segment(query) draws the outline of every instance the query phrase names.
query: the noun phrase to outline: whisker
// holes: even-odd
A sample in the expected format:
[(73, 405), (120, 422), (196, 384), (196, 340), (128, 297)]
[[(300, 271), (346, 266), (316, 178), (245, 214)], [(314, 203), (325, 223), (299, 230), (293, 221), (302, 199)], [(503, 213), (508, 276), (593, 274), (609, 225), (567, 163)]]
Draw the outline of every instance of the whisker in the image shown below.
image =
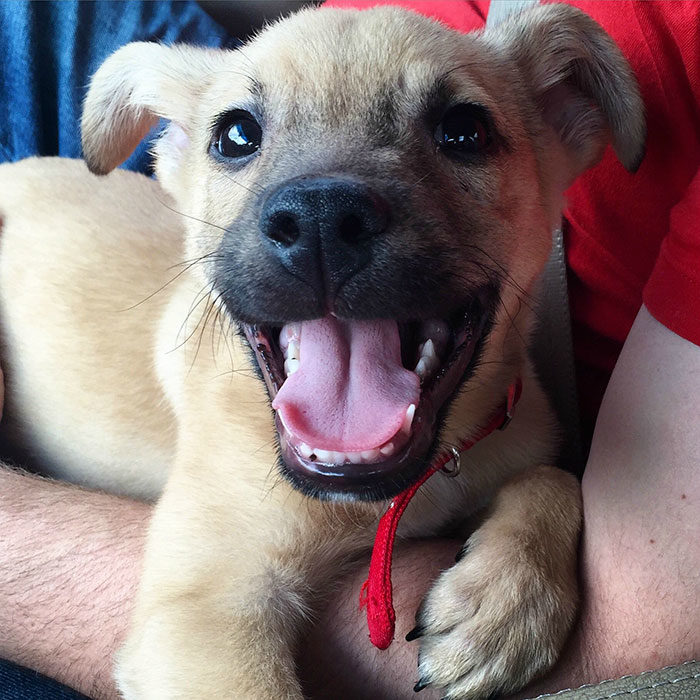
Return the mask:
[(494, 265), (500, 270), (501, 275), (501, 279), (506, 281), (515, 289), (525, 297), (532, 298), (531, 294), (520, 285), (510, 274), (507, 269), (490, 254), (482, 248), (471, 243), (470, 247), (476, 250), (484, 256)]
[(171, 270), (175, 267), (182, 265), (186, 265), (186, 267), (157, 289), (143, 299), (131, 306), (118, 310), (118, 313), (120, 313), (132, 310), (151, 299), (161, 292), (180, 277), (197, 264), (213, 256), (216, 251), (212, 251), (212, 253), (205, 254), (194, 260), (176, 264), (166, 269)]
[[(526, 341), (522, 334), (516, 325), (516, 320), (522, 309), (523, 305), (521, 298), (518, 295), (518, 309), (513, 317), (505, 304), (499, 299), (499, 303), (504, 312), (508, 317), (510, 321), (510, 329), (515, 331), (523, 344), (523, 345), (527, 345)], [(503, 340), (503, 347), (505, 347), (507, 340), (507, 334)]]
[(213, 303), (210, 297), (197, 325), (199, 329), (199, 337), (198, 337), (194, 355), (187, 374), (191, 373), (201, 348), (203, 337), (208, 321), (213, 309)]
[(226, 179), (230, 181), (234, 184), (244, 189), (252, 194), (260, 194), (264, 191), (264, 187), (259, 185), (255, 185), (256, 189), (252, 189), (252, 188), (236, 180), (226, 173), (222, 173)]
[(218, 249), (217, 249), (198, 257), (176, 263), (175, 263), (166, 269), (170, 270), (174, 269), (178, 267), (187, 266), (187, 270), (192, 265), (196, 265), (197, 263), (202, 262), (211, 258), (215, 260), (222, 259), (224, 256), (220, 254)]
[[(233, 351), (228, 337), (233, 325), (233, 320), (225, 310), (225, 305), (218, 305), (215, 319), (212, 325), (212, 338), (214, 326), (218, 325), (220, 329), (217, 342), (216, 349), (214, 349), (212, 341), (212, 352), (218, 355), (219, 350), (222, 338), (223, 338), (229, 357), (232, 372), (235, 371)], [(224, 325), (224, 319), (228, 320), (228, 329)]]
[(227, 233), (229, 229), (226, 228), (213, 223), (185, 213), (178, 210), (170, 206), (163, 201), (162, 200), (158, 200), (164, 207), (172, 212), (181, 216), (188, 219), (196, 221), (203, 224), (220, 230)]
[(418, 180), (413, 183), (411, 187), (415, 187), (429, 177), (432, 174), (429, 172), (421, 176)]
[[(213, 284), (208, 293), (204, 293), (208, 285), (205, 285), (195, 297), (195, 301), (192, 305), (178, 331), (176, 338), (176, 343), (185, 328), (191, 315), (203, 301), (209, 298), (214, 289)], [(171, 353), (176, 351), (185, 345), (197, 330), (199, 324), (195, 324), (194, 328), (185, 339), (169, 351), (167, 352)]]

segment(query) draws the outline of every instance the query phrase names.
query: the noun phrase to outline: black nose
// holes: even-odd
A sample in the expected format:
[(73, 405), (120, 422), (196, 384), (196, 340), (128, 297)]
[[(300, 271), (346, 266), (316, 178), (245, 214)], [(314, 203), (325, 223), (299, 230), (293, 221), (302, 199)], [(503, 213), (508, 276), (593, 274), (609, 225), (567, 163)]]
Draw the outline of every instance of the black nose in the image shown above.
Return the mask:
[(387, 228), (389, 209), (387, 202), (364, 184), (338, 178), (320, 177), (316, 178), (299, 178), (285, 183), (269, 195), (262, 208), (260, 222), (261, 232), (270, 245), (273, 253), (291, 273), (312, 285), (317, 292), (333, 296), (342, 283), (371, 260), (374, 240)]

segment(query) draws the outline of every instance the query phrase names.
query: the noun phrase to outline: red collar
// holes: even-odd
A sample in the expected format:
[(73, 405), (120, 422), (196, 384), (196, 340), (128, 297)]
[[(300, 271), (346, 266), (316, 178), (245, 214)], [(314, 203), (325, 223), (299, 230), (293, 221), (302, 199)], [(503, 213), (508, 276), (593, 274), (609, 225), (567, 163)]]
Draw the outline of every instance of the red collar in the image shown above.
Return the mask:
[(440, 470), (445, 470), (446, 465), (453, 460), (458, 460), (459, 453), (467, 450), (497, 429), (505, 429), (511, 420), (514, 408), (520, 397), (522, 390), (522, 382), (519, 377), (510, 385), (504, 405), (494, 414), (488, 424), (479, 430), (472, 438), (465, 440), (456, 448), (447, 449), (438, 455), (430, 469), (416, 482), (393, 499), (379, 523), (371, 558), (368, 577), (362, 587), (360, 598), (360, 608), (367, 606), (367, 617), (370, 639), (373, 645), (382, 650), (388, 648), (394, 638), (395, 616), (392, 600), (391, 566), (394, 541), (400, 518), (414, 495), (427, 479)]

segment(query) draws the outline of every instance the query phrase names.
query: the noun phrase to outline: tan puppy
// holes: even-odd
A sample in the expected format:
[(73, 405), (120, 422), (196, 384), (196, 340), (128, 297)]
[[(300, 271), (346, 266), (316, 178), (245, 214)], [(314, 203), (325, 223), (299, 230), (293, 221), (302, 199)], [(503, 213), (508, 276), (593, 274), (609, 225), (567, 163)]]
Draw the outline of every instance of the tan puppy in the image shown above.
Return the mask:
[(594, 22), (570, 7), (535, 8), (492, 31), (464, 36), (396, 7), (361, 11), (307, 10), (269, 28), (241, 51), (130, 44), (108, 59), (95, 76), (85, 106), (82, 141), (89, 169), (107, 174), (127, 157), (159, 115), (170, 122), (156, 148), (158, 183), (122, 170), (97, 178), (81, 162), (47, 159), (0, 167), (0, 295), (7, 389), (7, 434), (47, 472), (79, 483), (144, 498), (158, 497), (131, 634), (118, 659), (117, 678), (125, 698), (301, 698), (292, 651), (318, 603), (344, 566), (369, 548), (386, 501), (423, 473), (435, 448), (466, 438), (502, 404), (507, 387), (519, 375), (524, 383), (522, 399), (509, 429), (486, 438), (465, 456), (459, 477), (433, 476), (412, 501), (400, 525), (403, 537), (433, 535), (491, 503), (488, 515), (469, 539), (465, 556), (438, 579), (419, 612), (421, 680), (444, 688), (447, 698), (473, 698), (520, 687), (555, 662), (577, 609), (575, 555), (581, 518), (576, 479), (551, 467), (556, 450), (553, 421), (526, 354), (533, 317), (530, 295), (548, 254), (551, 230), (559, 223), (563, 189), (611, 143), (627, 168), (636, 168), (643, 153), (644, 117), (635, 82), (618, 49)]

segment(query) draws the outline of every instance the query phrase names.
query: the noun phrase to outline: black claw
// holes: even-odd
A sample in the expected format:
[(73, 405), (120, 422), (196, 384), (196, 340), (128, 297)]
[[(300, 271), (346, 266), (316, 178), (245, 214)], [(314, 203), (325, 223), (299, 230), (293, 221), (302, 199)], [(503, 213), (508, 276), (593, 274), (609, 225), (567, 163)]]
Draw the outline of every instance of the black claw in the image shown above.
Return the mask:
[(421, 637), (424, 633), (422, 626), (418, 623), (412, 630), (408, 632), (405, 638), (406, 641), (409, 642), (413, 641)]
[(420, 692), (430, 684), (429, 682), (423, 679), (420, 679), (414, 686), (413, 691), (416, 693)]
[(468, 539), (458, 552), (455, 557), (455, 563), (459, 562), (470, 552), (472, 539)]

